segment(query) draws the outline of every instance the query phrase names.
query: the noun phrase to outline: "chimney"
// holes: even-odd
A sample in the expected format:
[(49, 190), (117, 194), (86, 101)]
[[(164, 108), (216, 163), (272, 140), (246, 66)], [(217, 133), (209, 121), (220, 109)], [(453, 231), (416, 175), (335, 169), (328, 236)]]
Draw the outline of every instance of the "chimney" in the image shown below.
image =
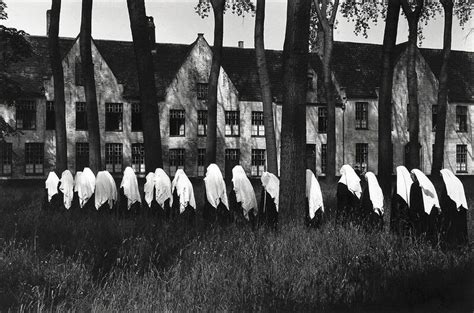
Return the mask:
[(49, 10), (51, 9), (47, 10), (46, 15), (46, 35), (49, 36), (50, 21), (51, 15), (51, 10)]
[(238, 48), (244, 48), (244, 41), (238, 41)]
[(154, 18), (151, 16), (147, 16), (147, 24), (148, 36), (151, 49), (152, 53), (156, 53), (156, 38), (155, 29)]

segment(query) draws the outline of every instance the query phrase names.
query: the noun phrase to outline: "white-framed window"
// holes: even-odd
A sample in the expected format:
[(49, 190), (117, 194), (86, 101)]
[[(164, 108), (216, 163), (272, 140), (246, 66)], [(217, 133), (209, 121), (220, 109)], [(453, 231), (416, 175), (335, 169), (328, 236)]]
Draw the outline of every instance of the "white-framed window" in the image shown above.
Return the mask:
[(225, 111), (225, 136), (239, 136), (240, 134), (240, 116), (239, 111)]
[(121, 143), (106, 143), (106, 151), (105, 155), (106, 159), (106, 170), (110, 172), (111, 173), (121, 173), (122, 171), (123, 155), (123, 144)]
[(206, 149), (204, 149), (200, 148), (198, 150), (197, 170), (197, 176), (202, 177), (206, 176), (205, 175), (205, 159)]
[(87, 120), (86, 103), (84, 102), (76, 102), (76, 130), (86, 130), (88, 129)]
[(356, 154), (355, 159), (356, 157), (356, 162), (354, 166), (354, 169), (358, 170), (362, 173), (367, 171), (368, 167), (368, 144), (366, 143), (356, 143)]
[(136, 173), (145, 173), (145, 155), (144, 144), (142, 143), (134, 143), (131, 145), (132, 155), (132, 168), (135, 172)]
[(462, 145), (456, 145), (456, 172), (459, 173), (467, 173), (467, 145), (460, 144)]
[(76, 142), (76, 171), (82, 171), (84, 168), (89, 166), (89, 143), (87, 142)]
[(180, 169), (184, 169), (185, 161), (185, 149), (169, 149), (169, 170), (170, 176), (175, 176), (177, 170)]
[(356, 119), (356, 129), (368, 129), (368, 103), (366, 102), (356, 102), (356, 113), (355, 111)]
[(208, 83), (197, 83), (196, 87), (197, 97), (198, 100), (207, 100), (208, 98)]
[(0, 176), (7, 176), (11, 175), (12, 171), (12, 143), (9, 143), (0, 141)]
[(197, 135), (200, 136), (206, 136), (207, 134), (207, 114), (208, 114), (207, 110), (199, 110), (197, 111), (198, 115), (197, 124), (198, 126), (197, 131)]
[(251, 175), (254, 176), (261, 176), (265, 170), (265, 149), (252, 149), (251, 162)]
[(183, 110), (170, 110), (170, 136), (185, 136), (185, 111)]
[(25, 175), (39, 175), (43, 174), (44, 170), (44, 143), (25, 143)]
[(252, 125), (252, 136), (265, 136), (264, 117), (264, 116), (263, 112), (258, 111), (254, 111), (253, 110), (251, 119)]
[(22, 101), (17, 101), (15, 105), (16, 109), (16, 125), (17, 129), (26, 130), (36, 130), (36, 102), (33, 100), (20, 100)]
[(106, 109), (105, 118), (105, 130), (108, 131), (122, 131), (123, 129), (123, 104), (121, 103), (105, 103), (105, 111)]

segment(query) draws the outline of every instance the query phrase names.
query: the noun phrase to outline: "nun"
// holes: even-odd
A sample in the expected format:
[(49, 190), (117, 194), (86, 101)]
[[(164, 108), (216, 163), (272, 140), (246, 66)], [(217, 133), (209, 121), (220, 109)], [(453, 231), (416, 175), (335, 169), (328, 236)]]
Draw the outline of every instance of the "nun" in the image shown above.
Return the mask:
[(80, 207), (82, 212), (90, 211), (94, 211), (94, 201), (89, 201), (93, 196), (95, 191), (96, 181), (95, 177), (93, 173), (87, 166), (77, 178), (76, 184), (79, 202)]
[(171, 189), (173, 197), (170, 201), (169, 205), (171, 206), (171, 212), (175, 211), (186, 221), (190, 224), (194, 224), (196, 204), (193, 187), (191, 182), (185, 173), (182, 169), (178, 169), (172, 182)]
[(362, 194), (362, 190), (359, 177), (351, 166), (346, 164), (341, 167), (340, 171), (341, 177), (338, 183), (336, 196), (337, 200), (336, 223), (341, 224), (345, 224), (352, 221), (356, 221), (359, 219), (358, 215), (360, 215), (360, 199)]
[(141, 205), (141, 199), (138, 185), (137, 178), (133, 169), (129, 166), (124, 169), (123, 176), (120, 187), (120, 216), (136, 215), (139, 213)]
[(443, 230), (445, 233), (445, 240), (448, 247), (454, 247), (467, 244), (468, 242), (467, 225), (467, 211), (468, 207), (463, 184), (449, 169), (442, 169), (441, 173), (444, 183), (443, 191), (441, 192), (440, 203), (442, 209), (443, 221)]
[(273, 228), (277, 228), (278, 218), (278, 211), (280, 184), (279, 179), (273, 174), (269, 172), (264, 172), (261, 177), (262, 187), (262, 194), (259, 211), (258, 215), (259, 217), (260, 224), (264, 223), (269, 226)]
[(77, 171), (74, 177), (74, 178), (73, 199), (71, 207), (72, 207), (72, 210), (70, 211), (77, 211), (80, 207), (80, 202), (78, 192), (79, 187), (79, 183), (81, 179), (82, 173), (82, 171)]
[(391, 203), (390, 226), (391, 231), (396, 234), (401, 235), (408, 235), (412, 228), (409, 216), (410, 196), (410, 192), (413, 181), (409, 171), (403, 166), (398, 166), (396, 169), (397, 176), (396, 181), (396, 189), (393, 194)]
[(158, 213), (159, 216), (164, 217), (170, 217), (171, 206), (173, 202), (172, 186), (171, 181), (169, 177), (163, 169), (158, 168), (155, 170), (154, 177), (155, 201), (153, 202), (157, 205), (152, 204), (152, 208), (155, 209), (154, 212)]
[(155, 184), (154, 186), (155, 173), (151, 172), (150, 172), (146, 175), (145, 180), (144, 189), (144, 193), (145, 205), (146, 203), (148, 213), (150, 216), (157, 212), (156, 201), (154, 201), (154, 190)]
[(60, 180), (56, 173), (53, 171), (49, 173), (47, 178), (45, 182), (45, 188), (46, 192), (45, 199), (43, 207), (44, 210), (51, 211), (58, 209), (62, 205), (62, 201), (58, 188)]
[(322, 195), (321, 190), (319, 183), (314, 174), (310, 169), (306, 169), (306, 202), (305, 219), (308, 226), (317, 228), (321, 226), (323, 219), (324, 208)]
[(258, 207), (256, 198), (255, 193), (253, 187), (244, 170), (242, 166), (236, 165), (232, 170), (232, 180), (233, 188), (229, 195), (229, 202), (231, 210), (237, 218), (235, 219), (243, 218), (251, 223), (253, 229), (255, 227)]
[(384, 229), (383, 228), (384, 198), (382, 190), (374, 173), (368, 172), (364, 175), (366, 182), (366, 187), (363, 192), (361, 198), (361, 207), (363, 219), (363, 225), (367, 231), (375, 231)]
[(105, 213), (112, 211), (117, 200), (117, 190), (115, 182), (111, 174), (107, 171), (100, 171), (97, 175), (96, 181), (95, 196), (95, 207), (98, 212), (102, 214)]
[(70, 209), (72, 204), (74, 193), (74, 179), (71, 172), (68, 170), (66, 170), (62, 172), (62, 173), (60, 181), (60, 186), (59, 188), (63, 195), (63, 204), (66, 210)]
[(210, 222), (218, 221), (222, 225), (227, 224), (233, 220), (229, 208), (228, 199), (226, 191), (226, 186), (221, 172), (218, 166), (213, 163), (208, 166), (204, 180), (206, 192), (205, 202), (203, 212), (204, 219)]
[(438, 238), (440, 226), (440, 206), (436, 190), (432, 182), (428, 179), (426, 175), (418, 169), (411, 170), (413, 182), (410, 192), (410, 206), (409, 213), (410, 219), (414, 226), (414, 231), (417, 236), (424, 234), (430, 242), (435, 246), (438, 242)]

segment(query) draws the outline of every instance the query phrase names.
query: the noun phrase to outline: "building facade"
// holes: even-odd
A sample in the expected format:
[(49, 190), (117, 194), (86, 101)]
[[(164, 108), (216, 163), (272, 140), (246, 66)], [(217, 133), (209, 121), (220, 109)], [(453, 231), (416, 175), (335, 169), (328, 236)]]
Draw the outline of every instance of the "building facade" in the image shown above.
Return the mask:
[[(178, 168), (183, 168), (189, 176), (204, 176), (207, 117), (207, 84), (212, 58), (212, 50), (202, 34), (198, 34), (196, 41), (190, 45), (156, 44), (154, 52), (155, 76), (158, 93), (164, 168), (172, 177)], [(34, 56), (15, 65), (12, 71), (24, 89), (24, 96), (13, 104), (0, 104), (0, 118), (20, 132), (4, 138), (0, 155), (0, 178), (43, 178), (55, 168), (54, 97), (53, 83), (48, 61), (47, 37), (29, 37), (35, 52)], [(93, 40), (92, 47), (98, 102), (103, 167), (113, 174), (120, 174), (126, 166), (132, 166), (139, 175), (145, 175), (141, 113), (132, 42)], [(337, 168), (347, 163), (363, 171), (367, 170), (377, 173), (378, 129), (378, 85), (380, 77), (381, 46), (338, 42), (335, 46), (333, 79), (337, 93), (336, 124), (337, 148)], [(217, 162), (226, 177), (234, 165), (241, 164), (250, 176), (258, 177), (265, 169), (266, 160), (262, 105), (253, 49), (235, 48), (224, 48), (223, 61), (218, 83)], [(473, 53), (453, 51), (452, 58), (458, 58), (450, 67), (450, 85), (445, 156), (445, 166), (458, 174), (474, 174), (471, 120), (474, 116), (473, 77)], [(68, 167), (73, 172), (87, 166), (89, 154), (86, 108), (80, 62), (79, 39), (61, 39), (65, 85), (66, 122), (68, 141)], [(318, 175), (325, 175), (327, 111), (321, 80), (321, 63), (317, 55), (311, 55), (308, 71), (306, 165)], [(434, 139), (437, 91), (438, 85), (436, 67), (441, 60), (439, 51), (419, 49), (417, 64), (420, 111), (421, 171), (430, 172)], [(404, 45), (400, 45), (394, 73), (392, 135), (394, 151), (394, 168), (405, 163), (405, 147), (408, 141), (406, 67), (406, 56)], [(282, 112), (282, 51), (268, 51), (267, 56), (273, 92), (278, 152), (279, 148)]]

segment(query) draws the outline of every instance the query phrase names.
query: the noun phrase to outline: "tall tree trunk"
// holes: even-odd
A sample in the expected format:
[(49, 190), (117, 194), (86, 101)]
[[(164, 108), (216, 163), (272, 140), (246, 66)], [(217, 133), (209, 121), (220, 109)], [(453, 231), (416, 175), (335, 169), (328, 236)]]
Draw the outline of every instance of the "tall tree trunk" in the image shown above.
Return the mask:
[(206, 154), (206, 164), (216, 163), (217, 145), (217, 97), (219, 73), (220, 71), (222, 57), (223, 35), (223, 18), (224, 4), (225, 0), (211, 0), (211, 4), (213, 9), (214, 19), (215, 24), (214, 29), (214, 38), (213, 55), (211, 68), (208, 85), (208, 106), (207, 131)]
[(327, 163), (326, 176), (329, 181), (334, 180), (336, 175), (336, 144), (337, 146), (336, 137), (336, 114), (335, 110), (336, 108), (334, 90), (334, 86), (332, 80), (332, 54), (334, 38), (333, 37), (333, 27), (325, 27), (324, 32), (324, 53), (322, 61), (324, 86), (326, 94), (327, 110), (327, 121), (328, 125), (327, 130)]
[(265, 10), (265, 0), (257, 0), (254, 38), (255, 42), (256, 61), (259, 77), (262, 98), (264, 119), (265, 135), (268, 172), (270, 172), (278, 176), (277, 149), (273, 115), (273, 99), (271, 91), (271, 85), (267, 67), (264, 44), (264, 32)]
[(419, 116), (418, 93), (418, 86), (416, 69), (417, 49), (417, 45), (418, 23), (423, 5), (423, 0), (417, 0), (416, 8), (413, 12), (407, 0), (402, 0), (402, 8), (407, 18), (409, 29), (409, 35), (407, 51), (407, 78), (408, 100), (409, 130), (409, 135), (410, 139), (409, 144), (409, 154), (408, 167), (411, 169), (420, 167), (420, 153), (419, 130)]
[(396, 43), (397, 32), (400, 12), (400, 0), (389, 0), (388, 5), (383, 44), (382, 65), (381, 84), (379, 92), (379, 99), (378, 108), (379, 112), (378, 131), (378, 169), (379, 181), (384, 194), (385, 206), (390, 208), (391, 192), (391, 180), (393, 164), (393, 150), (391, 134), (392, 106), (393, 65), (394, 67), (393, 53)]
[(284, 71), (283, 84), (283, 97), (281, 143), (281, 154), (280, 171), (281, 175), (280, 186), (279, 211), (280, 220), (285, 223), (296, 221), (300, 212), (304, 212), (305, 204), (305, 161), (306, 129), (306, 104), (308, 52), (310, 0), (295, 0), (287, 2), (287, 18), (283, 57), (283, 67)]
[(88, 133), (89, 149), (90, 167), (93, 172), (96, 173), (102, 169), (101, 160), (101, 153), (100, 134), (97, 99), (94, 72), (94, 66), (92, 58), (91, 45), (91, 26), (92, 4), (92, 0), (82, 0), (82, 16), (80, 38), (80, 50), (82, 70), (84, 77), (84, 89), (86, 102), (87, 112)]
[(439, 76), (439, 81), (437, 105), (437, 115), (435, 139), (432, 168), (431, 175), (435, 178), (442, 168), (444, 156), (445, 131), (446, 127), (447, 100), (448, 94), (447, 84), (448, 78), (448, 64), (451, 51), (452, 32), (453, 10), (453, 0), (441, 0), (444, 10), (444, 26), (443, 49), (443, 57), (442, 64)]
[(64, 76), (59, 44), (59, 28), (61, 5), (61, 0), (52, 0), (52, 4), (50, 12), (50, 24), (48, 32), (50, 61), (54, 84), (54, 98), (55, 120), (56, 158), (56, 171), (59, 176), (67, 168), (67, 140), (65, 116), (65, 104), (64, 81)]
[(163, 168), (159, 112), (154, 73), (154, 64), (151, 49), (153, 48), (149, 39), (149, 31), (147, 25), (147, 20), (144, 0), (127, 0), (129, 15), (136, 61), (140, 94), (143, 130), (144, 145), (145, 151), (145, 164), (146, 172), (154, 172), (156, 168)]

